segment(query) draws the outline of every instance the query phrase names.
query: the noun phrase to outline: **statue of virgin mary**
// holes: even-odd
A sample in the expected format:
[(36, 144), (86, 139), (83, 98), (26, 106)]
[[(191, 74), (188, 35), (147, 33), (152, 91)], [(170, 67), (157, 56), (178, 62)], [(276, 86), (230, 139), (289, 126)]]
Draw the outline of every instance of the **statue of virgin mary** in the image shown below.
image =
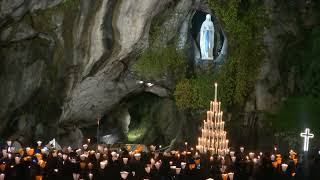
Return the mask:
[(213, 56), (214, 38), (214, 26), (212, 21), (211, 20), (211, 15), (209, 14), (206, 15), (206, 19), (203, 23), (200, 30), (200, 43), (201, 59), (204, 60), (213, 60)]

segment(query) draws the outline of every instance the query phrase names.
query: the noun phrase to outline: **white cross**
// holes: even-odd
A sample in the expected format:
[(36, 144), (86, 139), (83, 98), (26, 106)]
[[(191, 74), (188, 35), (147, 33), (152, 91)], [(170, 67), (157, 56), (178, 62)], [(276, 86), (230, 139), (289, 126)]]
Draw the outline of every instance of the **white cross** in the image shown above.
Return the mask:
[(310, 133), (310, 129), (308, 128), (306, 128), (304, 133), (301, 133), (300, 136), (304, 138), (304, 151), (307, 152), (308, 150), (309, 144), (309, 140), (310, 138), (314, 138), (314, 134)]

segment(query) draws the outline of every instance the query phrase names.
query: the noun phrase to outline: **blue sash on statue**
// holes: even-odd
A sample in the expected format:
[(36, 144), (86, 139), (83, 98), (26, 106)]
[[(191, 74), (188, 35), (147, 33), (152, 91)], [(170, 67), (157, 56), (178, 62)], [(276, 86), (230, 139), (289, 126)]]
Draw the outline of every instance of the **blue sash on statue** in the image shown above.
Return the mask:
[(210, 31), (206, 30), (204, 35), (205, 37), (205, 51), (206, 57), (208, 57), (209, 47), (209, 32)]

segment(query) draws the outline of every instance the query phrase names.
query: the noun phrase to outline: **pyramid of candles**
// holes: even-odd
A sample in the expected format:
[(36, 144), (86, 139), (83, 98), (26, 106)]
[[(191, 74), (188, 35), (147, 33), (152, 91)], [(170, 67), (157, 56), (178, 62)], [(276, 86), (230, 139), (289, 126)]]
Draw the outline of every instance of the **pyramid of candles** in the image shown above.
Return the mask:
[(226, 131), (224, 130), (224, 126), (225, 122), (223, 120), (223, 112), (220, 110), (221, 102), (217, 101), (217, 83), (215, 83), (215, 94), (214, 101), (210, 101), (210, 109), (207, 113), (207, 119), (203, 121), (203, 126), (201, 130), (201, 135), (198, 139), (198, 144), (196, 147), (201, 153), (205, 153), (216, 154), (224, 156), (225, 154), (229, 153), (228, 145), (229, 141), (226, 137)]

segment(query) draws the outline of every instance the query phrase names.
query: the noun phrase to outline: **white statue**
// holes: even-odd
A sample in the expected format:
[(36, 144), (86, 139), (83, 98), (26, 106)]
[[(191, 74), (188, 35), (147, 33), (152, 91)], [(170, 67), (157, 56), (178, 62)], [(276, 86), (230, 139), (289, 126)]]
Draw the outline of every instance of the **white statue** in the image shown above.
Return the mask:
[(211, 20), (211, 15), (209, 14), (206, 15), (206, 19), (203, 23), (200, 30), (200, 42), (201, 58), (204, 60), (213, 60), (213, 56), (214, 38), (214, 26), (212, 21)]

